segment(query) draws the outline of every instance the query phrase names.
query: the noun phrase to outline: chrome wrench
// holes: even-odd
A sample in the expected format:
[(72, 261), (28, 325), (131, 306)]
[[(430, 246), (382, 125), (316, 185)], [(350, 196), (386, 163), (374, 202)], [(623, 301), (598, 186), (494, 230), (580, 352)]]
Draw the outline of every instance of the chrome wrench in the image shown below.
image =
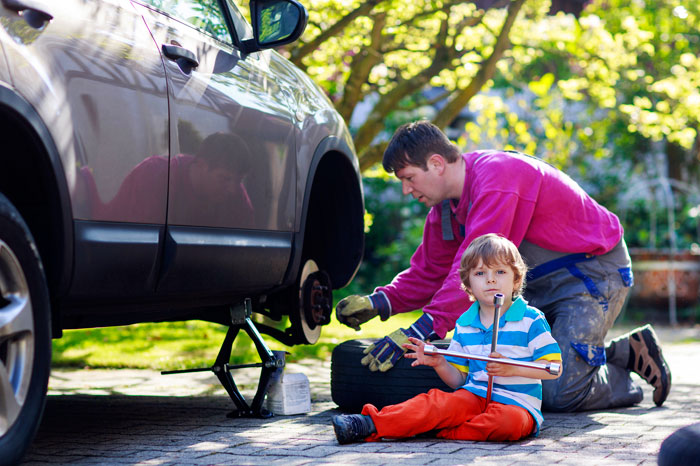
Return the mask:
[[(494, 319), (492, 329), (492, 336), (491, 353), (496, 351), (497, 342), (499, 326), (500, 313), (504, 300), (504, 296), (500, 293), (496, 293), (494, 296)], [(487, 406), (490, 403), (493, 386), (493, 376), (489, 374), (488, 379), (486, 402)]]
[(544, 363), (531, 362), (523, 361), (519, 361), (507, 358), (495, 358), (487, 356), (483, 356), (439, 349), (433, 345), (426, 344), (424, 348), (424, 354), (429, 355), (439, 355), (490, 362), (500, 363), (522, 367), (531, 368), (545, 371), (553, 375), (559, 375), (561, 368), (561, 364), (552, 362)]

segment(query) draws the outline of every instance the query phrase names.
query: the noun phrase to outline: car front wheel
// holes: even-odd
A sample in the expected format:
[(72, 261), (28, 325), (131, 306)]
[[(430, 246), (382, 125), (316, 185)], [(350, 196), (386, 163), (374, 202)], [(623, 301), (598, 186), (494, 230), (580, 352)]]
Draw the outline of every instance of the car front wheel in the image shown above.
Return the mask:
[(20, 460), (32, 440), (41, 419), (45, 402), (50, 368), (51, 348), (49, 303), (47, 287), (43, 269), (33, 237), (19, 213), (6, 197), (0, 194), (0, 464), (15, 464)]

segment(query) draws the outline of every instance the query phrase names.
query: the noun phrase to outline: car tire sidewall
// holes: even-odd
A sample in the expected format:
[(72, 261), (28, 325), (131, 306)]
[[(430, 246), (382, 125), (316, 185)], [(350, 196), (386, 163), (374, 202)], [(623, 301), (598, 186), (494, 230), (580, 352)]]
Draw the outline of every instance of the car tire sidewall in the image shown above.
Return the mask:
[(447, 392), (454, 391), (441, 380), (432, 367), (424, 366), (411, 367), (413, 360), (406, 358), (400, 358), (393, 368), (385, 372), (372, 372), (360, 362), (364, 354), (364, 350), (377, 340), (373, 339), (360, 339), (347, 341), (336, 346), (332, 352), (331, 369), (331, 393), (332, 399), (343, 411), (356, 413), (361, 411), (364, 404), (371, 404), (380, 409), (385, 406), (399, 403), (407, 400), (419, 394), (428, 392), (431, 388), (437, 388)]
[(18, 463), (32, 440), (38, 428), (44, 410), (50, 370), (51, 352), (50, 317), (48, 292), (43, 269), (34, 240), (22, 217), (6, 197), (0, 194), (0, 237), (12, 251), (18, 260), (26, 279), (32, 306), (34, 325), (34, 358), (28, 391), (19, 415), (11, 427), (0, 439), (0, 465), (10, 465)]

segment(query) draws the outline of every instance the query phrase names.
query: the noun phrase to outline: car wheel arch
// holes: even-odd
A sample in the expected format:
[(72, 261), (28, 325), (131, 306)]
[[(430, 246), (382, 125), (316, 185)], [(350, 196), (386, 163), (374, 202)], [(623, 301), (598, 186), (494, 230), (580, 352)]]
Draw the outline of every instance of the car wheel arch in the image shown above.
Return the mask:
[(328, 136), (317, 146), (309, 170), (303, 198), (300, 229), (295, 238), (294, 259), (288, 272), (288, 278), (293, 281), (300, 268), (303, 255), (309, 255), (309, 248), (313, 249), (317, 260), (321, 262), (320, 267), (328, 272), (334, 289), (342, 288), (350, 282), (359, 268), (364, 250), (364, 200), (361, 180), (353, 151), (344, 140), (334, 136)]
[[(32, 105), (12, 89), (0, 85), (0, 127), (3, 134), (11, 134), (13, 142), (14, 146), (4, 150), (0, 158), (5, 176), (0, 178), (0, 191), (8, 197), (23, 217), (36, 241), (44, 266), (51, 295), (59, 296), (67, 292), (71, 275), (73, 251), (73, 234), (70, 196), (65, 174), (57, 147), (48, 128)], [(21, 147), (23, 158), (13, 157)], [(54, 334), (61, 332), (58, 327), (54, 327)], [(40, 189), (26, 189), (35, 185)]]

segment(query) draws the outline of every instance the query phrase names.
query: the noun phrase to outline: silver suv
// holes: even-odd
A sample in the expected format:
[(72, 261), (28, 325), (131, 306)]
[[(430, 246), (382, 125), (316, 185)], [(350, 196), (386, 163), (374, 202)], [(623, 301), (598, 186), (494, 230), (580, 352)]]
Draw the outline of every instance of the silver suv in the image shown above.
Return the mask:
[[(60, 338), (63, 329), (200, 318), (230, 326), (227, 346), (241, 328), (255, 340), (262, 359), (261, 384), (251, 406), (241, 398), (227, 372), (221, 378), (241, 415), (266, 415), (260, 406), (269, 370), (278, 364), (258, 334), (258, 330), (289, 345), (314, 343), (330, 318), (331, 290), (346, 286), (360, 265), (363, 248), (363, 198), (358, 164), (347, 128), (322, 91), (306, 75), (271, 49), (298, 39), (307, 23), (307, 11), (295, 0), (251, 0), (249, 24), (231, 0), (0, 0), (0, 131), (4, 145), (0, 157), (0, 463), (17, 463), (37, 429), (45, 401), (50, 365), (51, 338)], [(251, 312), (263, 314), (281, 326), (252, 325)], [(226, 370), (231, 346), (223, 348), (217, 363)]]

